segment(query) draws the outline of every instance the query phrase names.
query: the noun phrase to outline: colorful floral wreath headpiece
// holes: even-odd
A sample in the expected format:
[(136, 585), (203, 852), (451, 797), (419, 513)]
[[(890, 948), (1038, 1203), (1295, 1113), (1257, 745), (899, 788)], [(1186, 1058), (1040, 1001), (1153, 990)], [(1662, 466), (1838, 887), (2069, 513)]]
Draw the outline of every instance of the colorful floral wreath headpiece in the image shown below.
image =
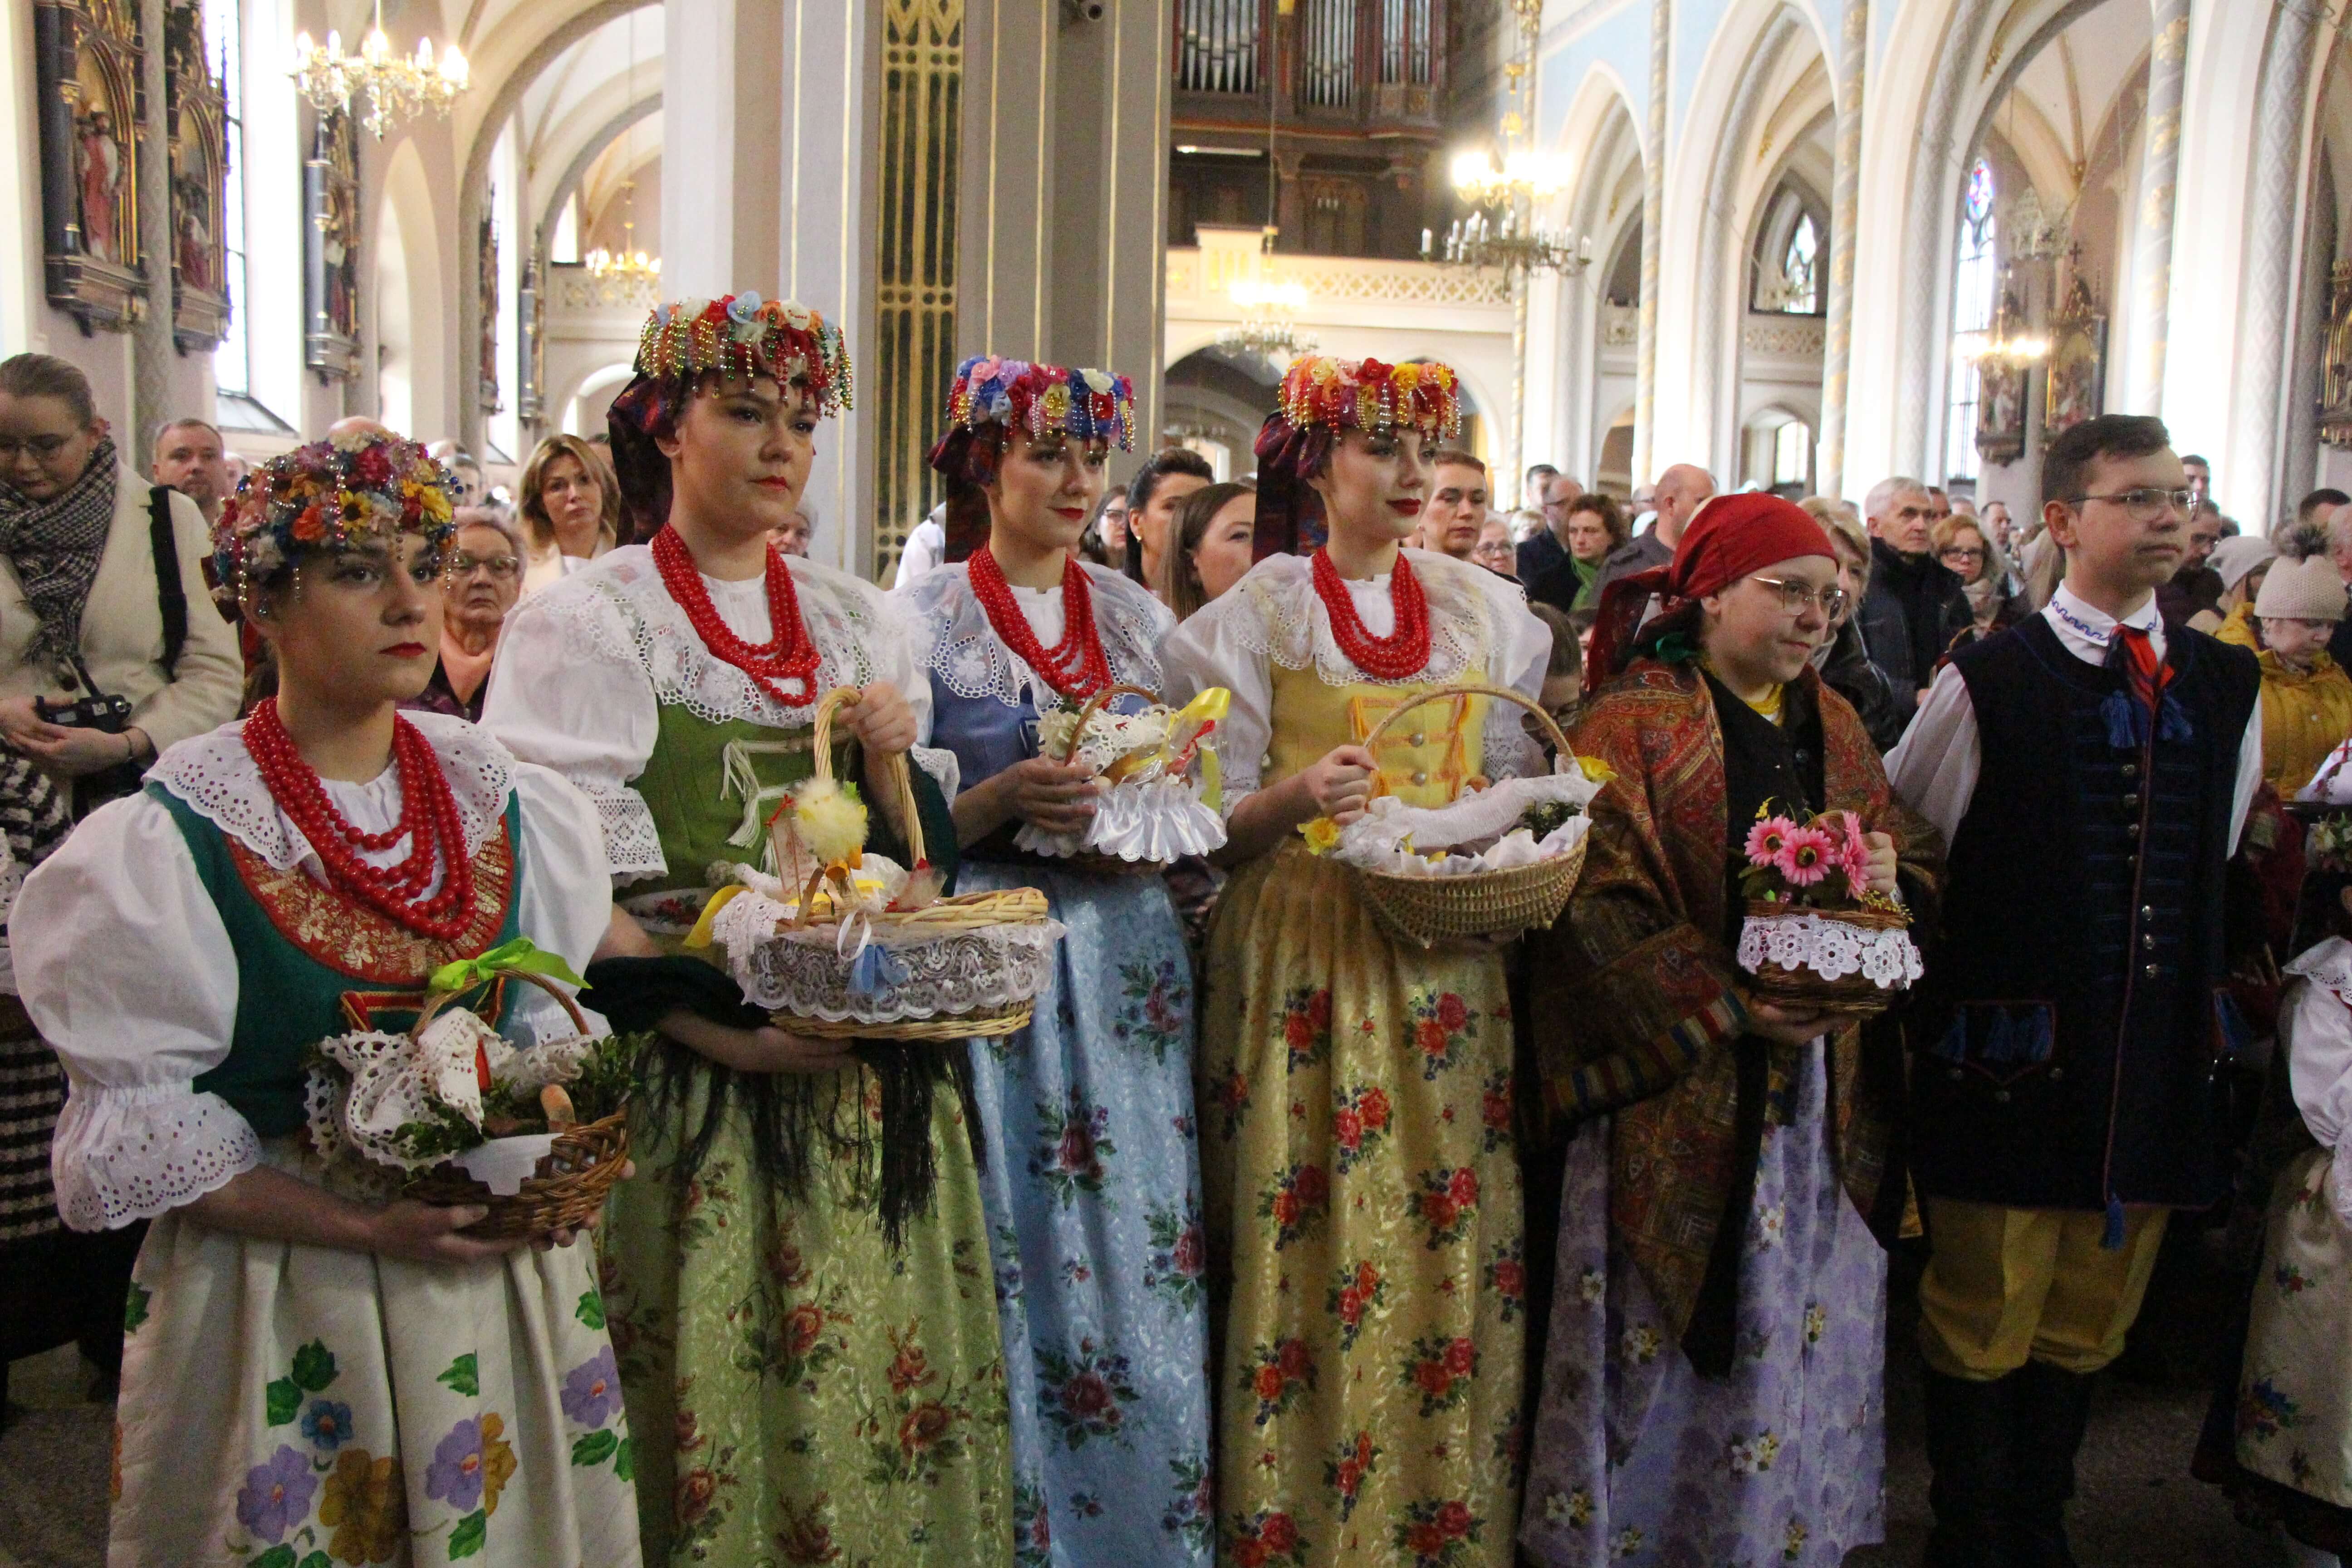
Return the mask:
[(335, 550), (413, 533), (424, 537), (437, 552), (455, 533), (454, 509), (460, 483), (419, 444), (379, 430), (362, 430), (305, 445), (255, 468), (222, 510), (212, 532), (217, 580), (233, 590), (276, 574), (303, 550)]
[(1021, 428), (1034, 440), (1055, 432), (1083, 442), (1101, 441), (1122, 451), (1133, 449), (1135, 400), (1129, 378), (1097, 369), (1064, 367), (980, 354), (960, 364), (947, 404), (948, 427), (929, 453), (929, 466), (947, 478), (946, 561), (962, 561), (988, 537), (988, 512), (981, 489), (992, 479), (1009, 431)]
[(822, 416), (833, 416), (854, 406), (852, 368), (841, 331), (815, 310), (793, 302), (765, 301), (755, 292), (746, 291), (713, 300), (686, 299), (656, 306), (643, 329), (634, 367), (637, 374), (666, 384), (713, 371), (747, 379), (758, 374), (805, 388)]
[(1429, 431), (1449, 439), (1459, 434), (1461, 417), (1454, 369), (1438, 362), (1390, 365), (1370, 358), (1357, 362), (1312, 353), (1295, 360), (1285, 375), (1279, 393), (1280, 416), (1293, 427), (1354, 427), (1382, 433), (1401, 426)]

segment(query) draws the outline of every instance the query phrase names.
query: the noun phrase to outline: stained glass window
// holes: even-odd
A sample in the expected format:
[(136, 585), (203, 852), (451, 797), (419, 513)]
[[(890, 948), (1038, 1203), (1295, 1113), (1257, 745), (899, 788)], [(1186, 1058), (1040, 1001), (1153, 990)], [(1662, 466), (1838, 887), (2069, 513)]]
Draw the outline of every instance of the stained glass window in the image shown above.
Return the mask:
[[(1996, 252), (1995, 180), (1990, 165), (1979, 158), (1971, 170), (1965, 191), (1958, 231), (1953, 295), (1954, 337), (1983, 331), (1991, 322), (1999, 284)], [(1975, 479), (1979, 462), (1974, 440), (1980, 380), (1973, 359), (1956, 351), (1951, 356), (1944, 468), (1950, 479)]]

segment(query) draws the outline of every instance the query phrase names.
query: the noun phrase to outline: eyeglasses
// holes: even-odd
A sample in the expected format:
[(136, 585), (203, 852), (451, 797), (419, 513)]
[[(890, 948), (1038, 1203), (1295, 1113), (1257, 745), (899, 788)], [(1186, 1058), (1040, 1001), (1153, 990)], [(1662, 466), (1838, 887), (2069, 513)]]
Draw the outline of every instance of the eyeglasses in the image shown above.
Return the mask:
[(503, 581), (513, 578), (520, 572), (520, 563), (516, 556), (510, 554), (479, 557), (458, 552), (447, 558), (446, 571), (451, 578), (462, 578), (471, 575), (478, 570), (487, 570), (493, 579)]
[(2167, 508), (2186, 514), (2196, 501), (2194, 492), (2187, 489), (2168, 489), (2141, 487), (2108, 495), (2083, 495), (2075, 497), (2073, 504), (2078, 505), (2092, 500), (2107, 501), (2121, 505), (2136, 521), (2151, 521), (2161, 516)]
[(1955, 545), (1945, 548), (1940, 553), (1940, 558), (1947, 561), (1957, 559), (1979, 561), (1985, 559), (1987, 552), (1982, 548)]
[(1817, 605), (1825, 617), (1834, 619), (1843, 611), (1850, 600), (1845, 589), (1833, 585), (1816, 591), (1810, 584), (1791, 580), (1781, 580), (1758, 575), (1750, 579), (1777, 590), (1783, 612), (1792, 616), (1801, 616), (1809, 608)]
[(0, 461), (12, 461), (22, 452), (28, 450), (38, 459), (44, 460), (56, 457), (74, 437), (70, 435), (43, 435), (18, 440), (0, 436)]

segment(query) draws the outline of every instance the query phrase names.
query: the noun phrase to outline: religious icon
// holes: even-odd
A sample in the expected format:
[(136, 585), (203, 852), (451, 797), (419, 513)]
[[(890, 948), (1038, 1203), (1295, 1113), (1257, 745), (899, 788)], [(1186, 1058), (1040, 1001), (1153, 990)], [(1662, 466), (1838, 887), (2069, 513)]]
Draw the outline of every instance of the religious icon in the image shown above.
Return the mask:
[(141, 233), (137, 207), (139, 150), (144, 105), (138, 90), (142, 55), (135, 18), (123, 0), (47, 0), (33, 9), (41, 138), (45, 268), (47, 298), (90, 327), (125, 330), (136, 320), (147, 293), (145, 238)]
[(486, 191), (484, 212), (480, 221), (478, 249), (480, 332), (478, 350), (478, 372), (482, 411), (487, 414), (501, 411), (499, 366), (498, 358), (499, 274), (499, 237), (490, 214), (495, 210), (495, 187)]
[(2052, 437), (2103, 412), (2106, 321), (2097, 309), (2079, 273), (2074, 276), (2063, 304), (2052, 321), (2052, 344), (2047, 373), (2045, 434)]
[(174, 0), (165, 17), (167, 115), (170, 174), (174, 340), (184, 352), (206, 352), (218, 343), (227, 330), (230, 308), (220, 222), (227, 171), (226, 151), (226, 104), (223, 85), (214, 79), (202, 47), (202, 10), (193, 0)]
[(355, 378), (360, 369), (357, 271), (361, 244), (357, 130), (346, 112), (336, 109), (320, 116), (305, 171), (307, 317), (306, 362), (324, 381)]

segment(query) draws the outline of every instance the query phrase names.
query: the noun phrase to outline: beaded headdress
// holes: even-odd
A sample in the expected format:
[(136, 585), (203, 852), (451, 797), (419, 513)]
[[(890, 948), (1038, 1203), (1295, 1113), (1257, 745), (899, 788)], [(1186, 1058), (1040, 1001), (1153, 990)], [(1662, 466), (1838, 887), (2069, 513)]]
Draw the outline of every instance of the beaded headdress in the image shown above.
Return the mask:
[(746, 291), (712, 300), (688, 299), (656, 305), (643, 328), (634, 368), (637, 375), (666, 383), (713, 372), (747, 379), (759, 374), (804, 388), (822, 416), (835, 415), (853, 406), (852, 368), (840, 329), (816, 311), (794, 302), (764, 301), (756, 292)]
[(1254, 554), (1258, 558), (1320, 545), (1325, 530), (1318, 500), (1306, 481), (1321, 469), (1343, 429), (1353, 428), (1378, 433), (1411, 428), (1451, 440), (1459, 433), (1461, 417), (1456, 373), (1448, 365), (1432, 362), (1391, 365), (1372, 358), (1351, 361), (1311, 353), (1295, 360), (1283, 378), (1275, 412), (1267, 416), (1254, 447), (1260, 467)]
[(460, 483), (420, 445), (380, 430), (362, 430), (307, 444), (255, 468), (222, 510), (212, 531), (217, 581), (233, 590), (275, 574), (303, 550), (339, 550), (365, 542), (388, 542), (402, 533), (417, 533), (439, 551), (455, 532), (454, 510)]
[(1097, 369), (1076, 369), (979, 354), (960, 364), (947, 404), (948, 428), (930, 451), (929, 465), (948, 479), (947, 561), (961, 561), (987, 538), (988, 522), (984, 499), (979, 490), (993, 478), (1009, 432), (1018, 428), (1034, 439), (1054, 432), (1082, 442), (1101, 441), (1124, 452), (1134, 447), (1134, 394), (1129, 377)]

